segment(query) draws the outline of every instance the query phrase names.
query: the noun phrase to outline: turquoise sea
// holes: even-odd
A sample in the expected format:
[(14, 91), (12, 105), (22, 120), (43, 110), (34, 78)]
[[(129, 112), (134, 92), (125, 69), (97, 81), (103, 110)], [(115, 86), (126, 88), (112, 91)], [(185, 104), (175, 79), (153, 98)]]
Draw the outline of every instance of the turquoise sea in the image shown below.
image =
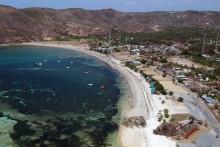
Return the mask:
[(108, 135), (118, 130), (118, 123), (113, 119), (118, 113), (118, 102), (121, 95), (121, 91), (118, 85), (121, 79), (118, 73), (112, 69), (106, 64), (95, 58), (79, 52), (70, 50), (46, 47), (26, 46), (19, 46), (15, 47), (8, 47), (0, 48), (0, 117), (6, 117), (17, 122), (13, 127), (13, 131), (8, 133), (12, 140), (17, 146), (26, 147), (32, 147), (36, 146), (45, 147), (88, 147), (92, 146), (96, 147), (107, 146), (111, 146), (111, 142), (107, 141)]

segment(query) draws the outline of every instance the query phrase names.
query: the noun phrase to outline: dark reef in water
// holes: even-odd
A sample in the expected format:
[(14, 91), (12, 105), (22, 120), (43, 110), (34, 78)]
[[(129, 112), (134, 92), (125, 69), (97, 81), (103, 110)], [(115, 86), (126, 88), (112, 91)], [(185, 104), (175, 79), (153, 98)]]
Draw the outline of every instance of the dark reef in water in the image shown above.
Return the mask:
[(34, 134), (35, 131), (31, 129), (31, 125), (29, 125), (28, 126), (27, 121), (21, 121), (17, 120), (17, 124), (15, 124), (14, 129), (15, 133), (12, 133), (11, 136), (13, 140), (18, 140), (22, 138), (22, 137), (26, 135), (30, 135)]
[[(55, 119), (57, 120), (47, 120), (46, 124), (48, 124), (46, 126), (37, 122), (33, 122), (33, 124), (32, 125), (28, 124), (31, 122), (25, 121), (17, 120), (16, 119), (17, 123), (14, 127), (14, 133), (11, 133), (11, 136), (14, 141), (21, 146), (23, 146), (27, 147), (31, 145), (38, 145), (43, 146), (52, 145), (60, 147), (78, 147), (86, 144), (84, 143), (86, 142), (82, 142), (80, 138), (76, 135), (74, 134), (78, 131), (82, 130), (86, 127), (82, 125), (83, 123), (70, 119), (70, 120), (59, 118)], [(100, 124), (97, 127), (97, 123), (96, 126), (93, 130), (87, 132), (88, 134), (91, 138), (93, 143), (92, 145), (98, 147), (102, 147), (107, 146), (108, 143), (106, 142), (105, 141), (108, 134), (118, 130), (118, 126), (116, 123), (107, 121)], [(88, 127), (93, 126), (94, 126), (94, 123), (88, 123)], [(39, 132), (40, 131), (41, 135), (37, 135), (38, 130)], [(44, 129), (39, 131), (39, 128)]]
[[(14, 118), (9, 115), (5, 116), (18, 122), (14, 127), (14, 133), (10, 134), (12, 139), (21, 147), (39, 146), (44, 147), (50, 146), (57, 147), (74, 147), (87, 146), (104, 147), (112, 144), (106, 141), (109, 134), (118, 130), (118, 123), (113, 121), (113, 116), (117, 115), (118, 111), (117, 105), (120, 94), (120, 90), (117, 85), (118, 76), (116, 72), (112, 70), (105, 64), (98, 60), (77, 52), (52, 48), (36, 47), (19, 47), (15, 49), (6, 48), (0, 51), (0, 68), (2, 69), (0, 73), (0, 103), (6, 104), (12, 107), (13, 110), (17, 110), (19, 114), (24, 114), (24, 117), (15, 116)], [(6, 114), (0, 113), (1, 118)]]

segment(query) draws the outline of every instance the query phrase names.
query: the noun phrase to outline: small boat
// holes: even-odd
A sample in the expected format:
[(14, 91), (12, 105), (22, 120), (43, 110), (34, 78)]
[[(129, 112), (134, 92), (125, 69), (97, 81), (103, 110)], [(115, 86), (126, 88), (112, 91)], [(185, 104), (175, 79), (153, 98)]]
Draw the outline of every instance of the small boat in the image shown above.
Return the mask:
[(59, 60), (56, 62), (61, 63), (61, 61)]
[(75, 62), (71, 61), (70, 63), (73, 64)]
[(93, 84), (89, 83), (88, 86), (93, 86)]
[(90, 71), (87, 71), (83, 73), (87, 74), (90, 73), (88, 72)]
[(66, 67), (66, 69), (70, 69), (70, 67)]
[(102, 89), (105, 89), (105, 86), (103, 85), (99, 87)]
[(42, 66), (43, 64), (44, 63), (39, 63), (36, 65)]

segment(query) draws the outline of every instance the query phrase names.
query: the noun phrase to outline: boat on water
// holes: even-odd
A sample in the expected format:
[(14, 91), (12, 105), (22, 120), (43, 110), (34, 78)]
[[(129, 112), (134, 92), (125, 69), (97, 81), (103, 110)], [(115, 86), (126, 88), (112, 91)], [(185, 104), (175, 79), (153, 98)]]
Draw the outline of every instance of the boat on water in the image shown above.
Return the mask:
[(42, 63), (37, 63), (37, 65), (42, 66), (44, 64)]

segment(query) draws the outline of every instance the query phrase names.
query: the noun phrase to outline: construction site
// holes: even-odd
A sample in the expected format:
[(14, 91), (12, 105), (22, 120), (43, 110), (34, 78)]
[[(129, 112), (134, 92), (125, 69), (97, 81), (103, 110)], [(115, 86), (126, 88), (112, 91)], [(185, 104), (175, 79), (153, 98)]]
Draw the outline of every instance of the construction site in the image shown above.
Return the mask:
[[(195, 141), (198, 138), (200, 134), (205, 132), (209, 130), (209, 127), (207, 123), (203, 121), (199, 120), (198, 120), (194, 117), (187, 114), (174, 114), (176, 115), (172, 115), (170, 121), (168, 122), (164, 122), (153, 131), (155, 135), (161, 135), (172, 138), (172, 139), (177, 140), (181, 142), (191, 142)], [(217, 135), (216, 137), (218, 137)]]

